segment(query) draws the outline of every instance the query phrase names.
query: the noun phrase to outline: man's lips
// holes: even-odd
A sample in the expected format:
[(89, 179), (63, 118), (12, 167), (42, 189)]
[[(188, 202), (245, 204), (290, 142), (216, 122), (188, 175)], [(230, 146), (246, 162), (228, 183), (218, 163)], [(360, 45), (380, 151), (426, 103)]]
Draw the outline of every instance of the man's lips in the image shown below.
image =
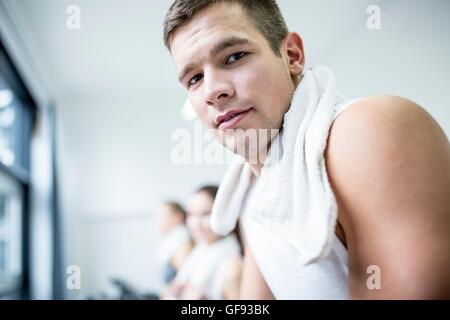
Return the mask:
[(216, 121), (216, 125), (217, 123), (219, 129), (231, 129), (235, 127), (252, 109), (252, 108), (249, 109), (241, 111), (231, 111), (222, 116), (217, 117)]

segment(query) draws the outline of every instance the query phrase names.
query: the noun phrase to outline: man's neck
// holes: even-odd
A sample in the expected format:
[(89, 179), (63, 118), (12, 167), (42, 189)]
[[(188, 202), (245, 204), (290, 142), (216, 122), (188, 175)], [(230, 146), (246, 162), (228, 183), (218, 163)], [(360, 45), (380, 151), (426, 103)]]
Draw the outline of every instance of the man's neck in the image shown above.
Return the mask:
[(259, 150), (256, 158), (256, 162), (254, 163), (250, 163), (248, 162), (251, 169), (253, 173), (256, 177), (259, 177), (261, 173), (262, 169), (267, 158), (268, 154), (269, 151), (273, 141), (271, 141), (268, 145), (265, 150)]
[(263, 166), (263, 165), (259, 163), (257, 164), (250, 164), (250, 167), (253, 173), (256, 177), (259, 177)]

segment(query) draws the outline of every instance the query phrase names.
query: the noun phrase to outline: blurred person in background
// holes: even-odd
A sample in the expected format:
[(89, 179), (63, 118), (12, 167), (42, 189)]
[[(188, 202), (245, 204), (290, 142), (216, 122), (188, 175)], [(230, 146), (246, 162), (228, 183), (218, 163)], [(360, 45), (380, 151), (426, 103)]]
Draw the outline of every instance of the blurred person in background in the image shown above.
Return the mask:
[(159, 210), (160, 224), (160, 229), (164, 236), (163, 241), (157, 255), (157, 259), (162, 270), (164, 284), (167, 286), (175, 277), (181, 266), (193, 248), (193, 243), (187, 227), (186, 226), (186, 211), (180, 204), (174, 201), (167, 201), (161, 205)]
[(240, 238), (237, 231), (225, 237), (221, 237), (215, 234), (211, 229), (209, 223), (209, 219), (218, 187), (216, 186), (204, 186), (197, 190), (190, 198), (187, 207), (187, 225), (196, 244), (194, 249), (189, 255), (186, 261), (179, 271), (174, 281), (167, 292), (163, 295), (163, 299), (187, 299), (192, 300), (211, 299), (215, 300), (224, 299), (237, 299), (239, 295), (241, 275), (241, 264), (242, 258), (241, 251)]

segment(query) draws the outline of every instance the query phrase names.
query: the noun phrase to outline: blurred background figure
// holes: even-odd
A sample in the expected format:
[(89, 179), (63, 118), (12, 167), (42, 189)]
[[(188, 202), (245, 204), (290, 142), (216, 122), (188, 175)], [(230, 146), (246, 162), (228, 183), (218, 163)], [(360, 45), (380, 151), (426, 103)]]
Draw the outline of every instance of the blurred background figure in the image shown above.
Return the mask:
[(173, 280), (182, 264), (186, 259), (193, 247), (193, 243), (189, 234), (189, 232), (185, 224), (186, 220), (186, 212), (182, 206), (178, 203), (173, 201), (163, 203), (159, 209), (160, 227), (164, 237), (157, 254), (157, 259), (162, 271), (164, 284), (167, 285)]
[(214, 186), (204, 186), (196, 191), (188, 201), (187, 210), (188, 214), (187, 221), (187, 225), (193, 237), (196, 244), (194, 249), (180, 269), (174, 281), (163, 297), (165, 299), (187, 299), (191, 300), (208, 299), (237, 299), (239, 292), (241, 273), (241, 247), (239, 234), (236, 232), (226, 237), (221, 237), (215, 234), (211, 229), (209, 223), (209, 219), (218, 187)]

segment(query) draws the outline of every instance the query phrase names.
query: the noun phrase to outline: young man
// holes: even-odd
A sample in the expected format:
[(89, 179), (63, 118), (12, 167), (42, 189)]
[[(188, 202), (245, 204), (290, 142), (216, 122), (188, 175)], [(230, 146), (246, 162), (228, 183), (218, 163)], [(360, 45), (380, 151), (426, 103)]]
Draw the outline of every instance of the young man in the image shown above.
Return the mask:
[[(350, 298), (450, 298), (450, 150), (448, 138), (428, 113), (411, 101), (394, 96), (375, 96), (358, 100), (345, 110), (331, 125), (323, 157), (329, 182), (337, 204), (336, 235), (347, 251), (348, 274), (333, 261), (306, 267), (296, 275), (297, 270), (281, 264), (285, 250), (274, 247), (262, 248), (257, 237), (247, 238), (241, 294), (242, 298), (259, 299), (287, 296), (282, 294), (283, 287), (293, 286), (288, 282), (301, 279), (290, 291), (302, 291), (302, 282), (311, 290), (323, 280), (326, 284), (318, 294), (310, 294), (313, 298), (346, 297), (339, 292), (336, 296), (328, 296), (326, 292), (343, 283), (333, 280), (333, 272), (346, 274), (345, 287)], [(302, 41), (297, 33), (289, 32), (274, 0), (219, 1), (205, 0), (177, 0), (168, 11), (164, 27), (164, 38), (175, 62), (180, 81), (187, 90), (190, 102), (203, 122), (228, 149), (236, 150), (236, 144), (244, 143), (242, 132), (246, 130), (283, 129), (285, 116), (290, 108), (294, 93), (303, 81), (305, 57)], [(249, 163), (257, 181), (263, 171), (265, 157), (257, 157), (258, 161)], [(374, 288), (368, 284), (369, 270), (381, 270), (381, 285)], [(275, 136), (271, 135), (265, 145), (257, 144), (257, 151), (262, 153), (269, 148)], [(284, 249), (285, 244), (274, 238), (272, 242)], [(248, 161), (251, 151), (239, 154)], [(304, 293), (290, 297), (309, 297)]]

